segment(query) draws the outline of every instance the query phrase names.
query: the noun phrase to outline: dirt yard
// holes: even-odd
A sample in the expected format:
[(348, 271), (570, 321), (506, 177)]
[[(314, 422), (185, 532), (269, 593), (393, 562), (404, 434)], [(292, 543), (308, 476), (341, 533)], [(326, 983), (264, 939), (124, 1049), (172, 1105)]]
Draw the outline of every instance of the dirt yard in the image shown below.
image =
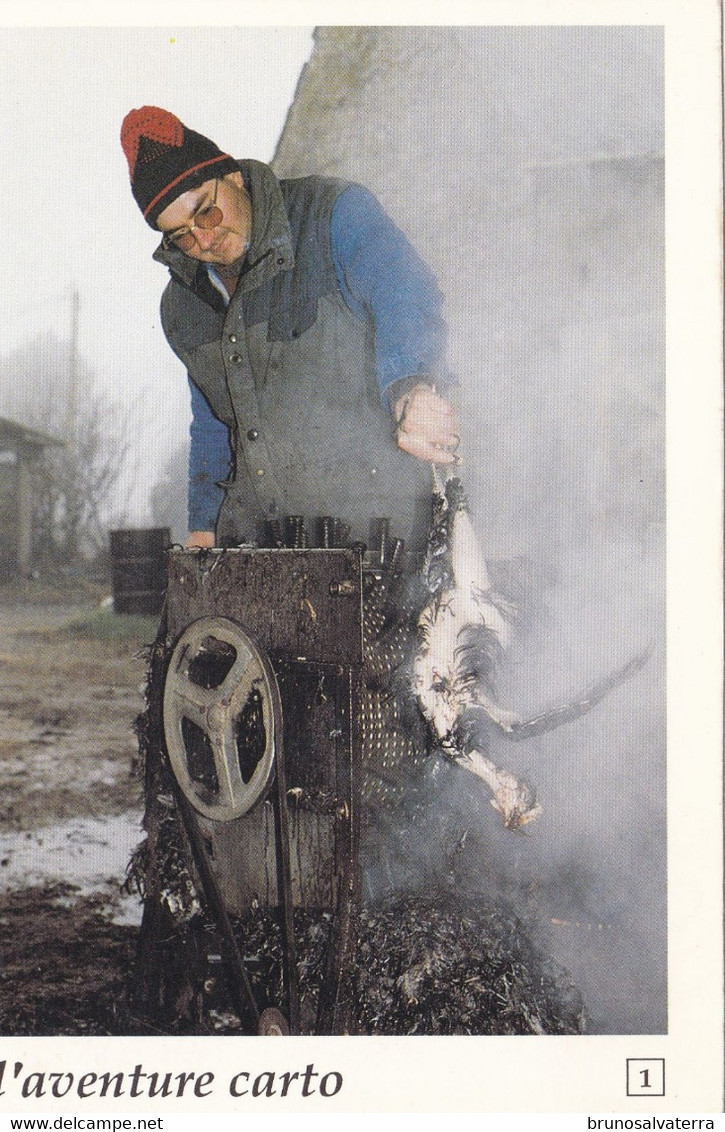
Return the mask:
[(131, 968), (141, 908), (138, 897), (121, 892), (130, 851), (143, 838), (141, 785), (134, 773), (137, 746), (133, 722), (143, 707), (144, 647), (156, 632), (153, 619), (121, 618), (96, 604), (52, 604), (2, 599), (0, 594), (0, 1027), (3, 1035), (112, 1034), (148, 1031), (127, 1015), (124, 986)]

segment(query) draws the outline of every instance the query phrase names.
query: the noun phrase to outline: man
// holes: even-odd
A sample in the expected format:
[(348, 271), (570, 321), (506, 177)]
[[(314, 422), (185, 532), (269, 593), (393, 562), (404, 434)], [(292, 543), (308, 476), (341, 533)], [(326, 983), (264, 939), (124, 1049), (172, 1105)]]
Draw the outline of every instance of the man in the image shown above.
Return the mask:
[(422, 548), (427, 528), (431, 484), (428, 463), (455, 463), (459, 429), (451, 406), (436, 391), (451, 383), (444, 366), (444, 335), (440, 296), (431, 274), (370, 193), (356, 185), (317, 176), (279, 182), (269, 167), (253, 160), (236, 160), (164, 109), (146, 106), (127, 114), (120, 133), (134, 196), (150, 226), (164, 235), (154, 257), (168, 267), (171, 278), (161, 301), (162, 324), (169, 344), (188, 369), (192, 391), (189, 521), (191, 547), (269, 542), (270, 531), (288, 515), (303, 516), (309, 528), (315, 516), (336, 516), (355, 540), (367, 541), (371, 517), (389, 516), (393, 532), (414, 548)]

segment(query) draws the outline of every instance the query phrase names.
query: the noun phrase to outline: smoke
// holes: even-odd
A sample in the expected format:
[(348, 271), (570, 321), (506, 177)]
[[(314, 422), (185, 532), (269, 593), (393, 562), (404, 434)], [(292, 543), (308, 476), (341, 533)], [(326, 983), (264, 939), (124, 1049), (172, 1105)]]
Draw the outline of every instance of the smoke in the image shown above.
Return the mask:
[(595, 1031), (660, 1032), (666, 1025), (664, 570), (663, 35), (651, 27), (320, 29), (274, 162), (279, 176), (334, 172), (371, 187), (436, 271), (446, 302), (451, 368), (458, 374), (464, 481), (483, 552), (525, 578), (525, 608), (514, 645), (498, 672), (498, 699), (525, 715), (564, 702), (647, 646), (654, 650), (646, 666), (582, 719), (520, 745), (492, 735), (491, 757), (535, 783), (544, 813), (522, 836), (503, 830), (483, 786), (457, 767), (427, 768), (424, 788), (437, 803), (425, 829), (408, 831), (408, 859), (388, 868), (406, 883), (454, 883), (462, 892), (504, 894), (542, 933), (542, 944), (566, 964), (585, 995)]

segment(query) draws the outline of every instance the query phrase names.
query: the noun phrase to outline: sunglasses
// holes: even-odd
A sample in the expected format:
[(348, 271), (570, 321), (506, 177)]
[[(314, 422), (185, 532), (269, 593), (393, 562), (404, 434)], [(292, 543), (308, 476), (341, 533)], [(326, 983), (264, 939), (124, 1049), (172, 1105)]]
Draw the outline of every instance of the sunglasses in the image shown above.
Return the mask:
[(194, 233), (196, 229), (210, 230), (220, 225), (223, 219), (223, 213), (216, 203), (219, 184), (218, 178), (215, 183), (214, 195), (212, 201), (202, 206), (195, 212), (189, 225), (170, 233), (165, 233), (162, 241), (165, 247), (174, 247), (186, 252), (192, 250), (197, 241)]

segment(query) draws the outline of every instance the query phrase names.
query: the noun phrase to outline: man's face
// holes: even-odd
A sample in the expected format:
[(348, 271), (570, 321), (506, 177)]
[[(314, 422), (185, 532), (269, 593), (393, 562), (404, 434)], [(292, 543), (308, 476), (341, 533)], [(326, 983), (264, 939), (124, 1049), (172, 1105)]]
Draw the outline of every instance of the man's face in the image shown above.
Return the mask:
[[(189, 257), (204, 262), (229, 267), (240, 266), (249, 245), (251, 230), (251, 204), (240, 173), (233, 173), (224, 178), (211, 180), (179, 196), (158, 215), (157, 227), (168, 238), (191, 228), (194, 239), (193, 246), (184, 250)], [(213, 228), (200, 227), (199, 221), (215, 202), (222, 215), (221, 221)]]

